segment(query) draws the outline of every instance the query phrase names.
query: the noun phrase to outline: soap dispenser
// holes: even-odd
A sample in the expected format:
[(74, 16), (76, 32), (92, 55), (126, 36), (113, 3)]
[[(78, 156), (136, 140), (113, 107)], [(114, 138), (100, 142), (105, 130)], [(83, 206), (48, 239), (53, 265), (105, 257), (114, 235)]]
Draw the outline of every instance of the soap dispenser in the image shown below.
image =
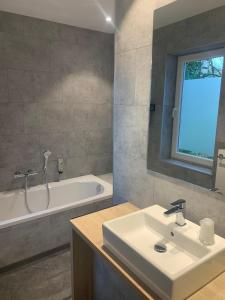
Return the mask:
[(214, 232), (214, 222), (213, 220), (208, 218), (205, 218), (200, 221), (200, 229), (199, 240), (205, 245), (210, 246), (208, 245), (213, 245), (215, 243)]

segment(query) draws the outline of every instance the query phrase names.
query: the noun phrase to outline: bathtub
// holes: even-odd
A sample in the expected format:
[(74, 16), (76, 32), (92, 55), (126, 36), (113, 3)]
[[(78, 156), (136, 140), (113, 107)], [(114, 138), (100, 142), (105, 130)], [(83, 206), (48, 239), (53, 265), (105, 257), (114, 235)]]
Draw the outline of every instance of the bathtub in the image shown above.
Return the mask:
[(108, 207), (112, 205), (112, 185), (93, 175), (88, 175), (80, 177), (49, 184), (50, 194), (50, 200), (48, 208), (48, 202), (47, 193), (45, 185), (33, 187), (28, 190), (27, 203), (29, 210), (27, 208), (23, 190), (18, 190), (10, 192), (0, 192), (0, 268), (22, 261), (37, 255), (70, 243), (70, 233), (69, 219)]

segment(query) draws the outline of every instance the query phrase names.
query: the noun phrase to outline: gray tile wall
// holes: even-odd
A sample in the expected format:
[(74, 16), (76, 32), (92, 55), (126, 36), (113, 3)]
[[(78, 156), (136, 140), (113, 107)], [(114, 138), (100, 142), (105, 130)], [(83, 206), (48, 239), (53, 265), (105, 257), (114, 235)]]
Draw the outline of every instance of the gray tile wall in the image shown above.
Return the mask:
[[(65, 171), (62, 178), (74, 177), (90, 173), (99, 174), (110, 172), (112, 163), (112, 95), (114, 48), (113, 35), (83, 29), (4, 12), (0, 12), (0, 190), (14, 189), (22, 186), (21, 180), (14, 180), (13, 175), (16, 170), (23, 168), (34, 168), (41, 172), (43, 165), (42, 152), (47, 149), (51, 150), (53, 154), (50, 161), (50, 180), (58, 180), (56, 165), (57, 157), (63, 157), (65, 161)], [(33, 185), (42, 183), (42, 174), (30, 180)]]
[[(214, 219), (216, 223), (216, 232), (225, 237), (225, 198), (216, 194), (194, 185), (153, 172), (147, 169), (148, 124), (149, 118), (148, 114), (150, 99), (152, 42), (153, 26), (153, 15), (154, 9), (160, 6), (167, 4), (173, 0), (156, 0), (152, 1), (144, 0), (118, 0), (116, 9), (117, 23), (117, 30), (115, 38), (115, 66), (114, 131), (113, 135), (114, 143), (114, 163), (113, 167), (114, 181), (114, 202), (119, 203), (125, 201), (130, 201), (141, 207), (145, 207), (156, 203), (169, 208), (169, 203), (179, 198), (183, 198), (187, 200), (187, 217), (193, 221), (198, 223), (201, 218), (205, 217), (209, 217)], [(150, 131), (150, 142), (154, 144), (154, 140), (151, 136)]]

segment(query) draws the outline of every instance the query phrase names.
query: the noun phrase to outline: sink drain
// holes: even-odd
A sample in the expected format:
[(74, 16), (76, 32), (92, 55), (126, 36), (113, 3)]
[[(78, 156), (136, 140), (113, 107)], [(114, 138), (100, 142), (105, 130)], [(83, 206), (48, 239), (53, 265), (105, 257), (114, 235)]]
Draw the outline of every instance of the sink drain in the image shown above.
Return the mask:
[(155, 243), (154, 249), (155, 251), (161, 253), (165, 253), (167, 250), (167, 248), (165, 244), (161, 243), (157, 243), (156, 245)]

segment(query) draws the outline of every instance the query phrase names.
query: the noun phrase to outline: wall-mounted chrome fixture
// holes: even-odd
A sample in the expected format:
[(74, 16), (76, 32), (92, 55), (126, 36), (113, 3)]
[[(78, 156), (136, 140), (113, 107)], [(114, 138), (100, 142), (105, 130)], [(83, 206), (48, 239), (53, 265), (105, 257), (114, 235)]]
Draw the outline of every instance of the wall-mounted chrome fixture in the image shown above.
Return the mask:
[(29, 207), (28, 202), (27, 189), (28, 191), (28, 178), (32, 176), (38, 175), (38, 172), (34, 170), (30, 170), (30, 169), (24, 172), (20, 171), (15, 172), (14, 177), (16, 179), (20, 178), (24, 178), (25, 180), (25, 204), (28, 211), (28, 212), (32, 213), (32, 211)]
[(24, 172), (20, 171), (16, 171), (14, 175), (14, 178), (22, 178), (26, 177), (25, 178), (27, 177), (34, 176), (38, 174), (38, 172), (34, 170), (30, 170), (30, 169)]
[(215, 188), (217, 193), (219, 193), (225, 195), (225, 159), (225, 149), (219, 149), (218, 152), (217, 158), (216, 173)]
[(57, 162), (58, 174), (59, 176), (58, 177), (59, 182), (61, 178), (60, 178), (64, 171), (64, 162), (63, 158), (58, 158)]

